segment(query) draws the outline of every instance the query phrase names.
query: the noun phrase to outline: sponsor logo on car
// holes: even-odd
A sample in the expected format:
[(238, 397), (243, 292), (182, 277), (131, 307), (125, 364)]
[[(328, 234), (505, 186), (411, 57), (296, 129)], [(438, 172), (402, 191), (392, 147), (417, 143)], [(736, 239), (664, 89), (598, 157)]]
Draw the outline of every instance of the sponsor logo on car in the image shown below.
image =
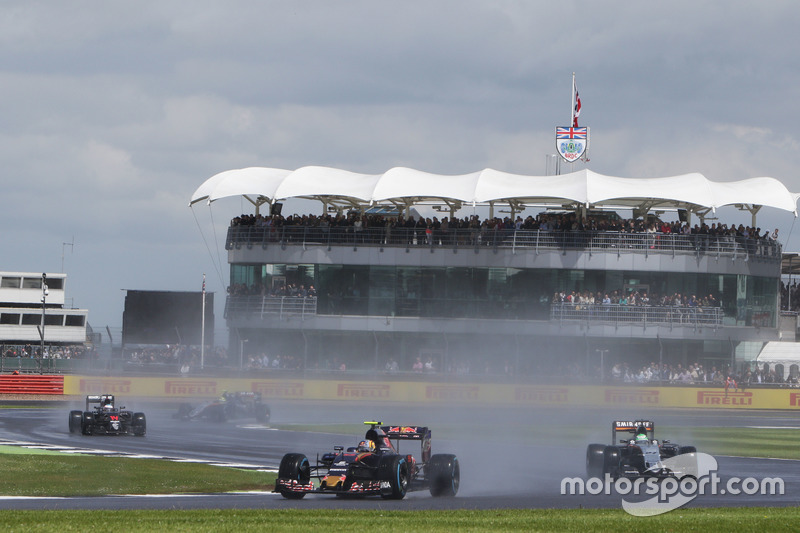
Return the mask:
[(697, 405), (737, 405), (741, 406), (748, 405), (752, 405), (753, 396), (753, 392), (736, 392), (714, 391), (698, 391), (697, 396)]
[(217, 394), (216, 381), (183, 380), (177, 381), (168, 381), (165, 382), (165, 393), (169, 395), (206, 394)]
[(261, 393), (265, 397), (304, 397), (304, 384), (301, 382), (276, 383), (272, 382), (252, 382), (251, 389), (255, 392)]
[(540, 403), (564, 403), (568, 402), (568, 389), (556, 387), (521, 387), (515, 387), (514, 394), (514, 399), (519, 402)]
[(615, 404), (659, 404), (659, 390), (635, 389), (609, 389), (605, 391), (605, 402)]
[(116, 393), (130, 393), (131, 381), (129, 380), (107, 379), (97, 378), (95, 379), (80, 379), (79, 386), (82, 393), (107, 393), (111, 394)]
[(336, 396), (350, 398), (388, 398), (390, 395), (390, 391), (391, 385), (385, 384), (368, 385), (350, 384), (345, 384), (339, 383)]
[(426, 398), (432, 400), (455, 401), (465, 401), (463, 400), (474, 401), (479, 399), (479, 386), (468, 386), (428, 385), (426, 388)]

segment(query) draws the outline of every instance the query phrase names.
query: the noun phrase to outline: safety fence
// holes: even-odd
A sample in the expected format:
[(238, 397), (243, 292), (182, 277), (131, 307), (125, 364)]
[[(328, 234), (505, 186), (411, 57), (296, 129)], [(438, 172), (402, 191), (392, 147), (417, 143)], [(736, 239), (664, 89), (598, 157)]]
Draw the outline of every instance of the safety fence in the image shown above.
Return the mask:
[(266, 315), (270, 315), (303, 317), (317, 314), (317, 297), (278, 297), (254, 295), (227, 297), (224, 313), (224, 318), (228, 318), (245, 316), (262, 318)]

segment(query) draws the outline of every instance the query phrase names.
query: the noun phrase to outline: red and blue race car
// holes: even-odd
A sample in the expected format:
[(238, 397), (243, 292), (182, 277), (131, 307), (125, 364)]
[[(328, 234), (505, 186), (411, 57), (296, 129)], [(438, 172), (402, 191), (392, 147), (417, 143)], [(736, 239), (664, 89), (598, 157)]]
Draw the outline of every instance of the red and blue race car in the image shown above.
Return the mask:
[[(386, 426), (380, 422), (368, 421), (369, 428), (363, 440), (353, 447), (334, 446), (334, 451), (317, 458), (316, 464), (312, 465), (304, 454), (290, 452), (284, 456), (280, 464), (275, 490), (287, 499), (301, 499), (307, 494), (333, 494), (341, 496), (361, 496), (374, 495), (390, 499), (403, 499), (408, 491), (429, 490), (432, 496), (455, 496), (458, 491), (460, 480), (460, 469), (457, 457), (452, 454), (431, 454), (431, 432), (429, 428), (418, 426)], [(420, 443), (420, 452), (418, 457), (400, 450), (408, 441)]]

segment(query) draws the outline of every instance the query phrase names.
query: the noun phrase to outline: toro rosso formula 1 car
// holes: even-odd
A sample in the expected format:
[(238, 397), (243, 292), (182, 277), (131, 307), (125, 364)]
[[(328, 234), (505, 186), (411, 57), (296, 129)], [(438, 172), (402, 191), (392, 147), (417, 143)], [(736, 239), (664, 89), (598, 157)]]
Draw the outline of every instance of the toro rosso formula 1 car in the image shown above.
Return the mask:
[(145, 436), (146, 430), (146, 419), (144, 413), (127, 411), (124, 406), (116, 408), (114, 395), (92, 395), (86, 396), (86, 405), (84, 411), (76, 410), (71, 411), (69, 415), (69, 433), (81, 433), (85, 435), (126, 435)]
[[(660, 442), (655, 439), (654, 422), (646, 420), (636, 420), (632, 421), (612, 421), (612, 445), (590, 444), (587, 449), (586, 462), (587, 474), (591, 477), (601, 477), (607, 473), (614, 478), (625, 477), (631, 478), (640, 477), (681, 477), (689, 472), (679, 472), (664, 464), (664, 460), (681, 455), (696, 453), (695, 446), (681, 446), (666, 440)], [(617, 441), (621, 433), (626, 437)]]
[[(451, 454), (431, 454), (431, 432), (427, 427), (411, 426), (383, 426), (381, 422), (364, 422), (370, 426), (363, 440), (355, 447), (334, 446), (334, 451), (317, 458), (315, 465), (311, 465), (305, 455), (297, 453), (287, 453), (281, 461), (274, 491), (289, 499), (299, 499), (310, 493), (358, 496), (377, 495), (389, 499), (403, 499), (408, 491), (429, 490), (432, 496), (456, 496), (460, 481), (460, 469), (457, 457)], [(420, 453), (418, 458), (400, 449), (405, 440), (420, 443)]]
[(222, 422), (233, 419), (253, 417), (259, 422), (265, 424), (270, 422), (270, 407), (262, 401), (261, 393), (255, 392), (225, 392), (218, 398), (196, 405), (185, 403), (181, 404), (175, 417), (183, 420), (204, 419), (216, 422)]

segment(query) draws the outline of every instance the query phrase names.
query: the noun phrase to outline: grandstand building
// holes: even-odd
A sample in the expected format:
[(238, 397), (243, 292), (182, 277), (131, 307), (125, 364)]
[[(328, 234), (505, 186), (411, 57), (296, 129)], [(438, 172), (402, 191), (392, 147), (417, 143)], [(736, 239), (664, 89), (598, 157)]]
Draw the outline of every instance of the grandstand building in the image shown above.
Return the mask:
[(87, 340), (87, 322), (88, 310), (65, 308), (65, 292), (66, 274), (50, 274), (19, 272), (0, 272), (0, 342), (4, 345), (30, 345), (38, 348), (42, 343), (41, 331), (44, 330), (44, 345), (57, 345), (84, 344)]
[[(720, 184), (696, 174), (660, 179), (629, 179), (606, 177), (587, 170), (561, 176), (516, 176), (489, 170), (462, 176), (439, 176), (408, 169), (393, 169), (376, 177), (316, 166), (293, 171), (252, 168), (225, 172), (209, 179), (193, 194), (192, 203), (240, 195), (255, 204), (255, 216), (239, 220), (228, 229), (226, 244), (231, 275), (225, 310), (233, 353), (292, 356), (307, 369), (382, 371), (394, 362), (400, 370), (424, 370), (427, 362), (435, 370), (458, 374), (504, 374), (531, 379), (560, 375), (597, 375), (616, 361), (694, 363), (721, 368), (755, 359), (764, 343), (781, 338), (779, 303), (781, 250), (779, 242), (751, 235), (660, 232), (656, 215), (675, 209), (689, 226), (702, 225), (717, 207), (737, 205), (755, 215), (762, 206), (794, 212), (796, 197), (771, 177)], [(548, 207), (567, 210), (567, 220), (595, 221), (625, 208), (643, 223), (623, 230), (605, 231), (594, 226), (527, 227), (519, 221), (535, 217)], [(258, 212), (263, 205), (279, 212), (279, 200), (289, 198), (317, 199), (321, 204), (320, 215), (279, 225)], [(437, 214), (439, 225), (399, 223), (411, 207)], [(482, 207), (489, 216), (454, 225)], [(321, 223), (323, 213), (339, 217)], [(380, 218), (369, 214), (381, 208)]]

